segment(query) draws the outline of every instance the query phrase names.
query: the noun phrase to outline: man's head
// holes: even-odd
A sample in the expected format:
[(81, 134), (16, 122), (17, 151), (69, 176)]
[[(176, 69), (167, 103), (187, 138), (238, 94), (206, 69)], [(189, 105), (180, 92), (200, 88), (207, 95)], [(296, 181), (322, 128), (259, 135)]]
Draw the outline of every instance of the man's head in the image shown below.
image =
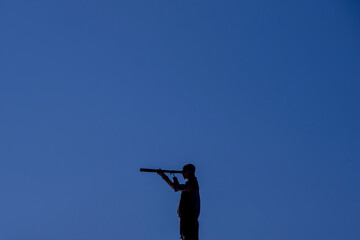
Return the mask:
[(184, 166), (182, 172), (182, 176), (183, 174), (184, 179), (188, 179), (192, 177), (195, 177), (195, 166), (192, 164), (188, 164)]

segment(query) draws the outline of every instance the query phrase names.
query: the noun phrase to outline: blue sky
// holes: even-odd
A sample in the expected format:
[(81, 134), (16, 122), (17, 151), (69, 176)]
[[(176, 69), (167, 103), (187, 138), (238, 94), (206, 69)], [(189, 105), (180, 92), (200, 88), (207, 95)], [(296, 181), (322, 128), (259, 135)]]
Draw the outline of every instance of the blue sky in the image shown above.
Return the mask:
[(360, 4), (356, 1), (321, 0), (303, 1), (212, 1), (125, 0), (121, 1), (29, 1), (5, 0), (0, 3), (0, 110), (0, 186), (1, 194), (0, 240), (49, 240), (147, 239), (152, 240), (178, 239), (178, 220), (176, 212), (179, 197), (156, 174), (140, 173), (139, 168), (181, 169), (185, 163), (196, 164), (202, 203), (200, 222), (200, 239), (293, 240), (345, 239), (354, 240), (359, 238), (360, 194), (359, 190), (360, 100)]

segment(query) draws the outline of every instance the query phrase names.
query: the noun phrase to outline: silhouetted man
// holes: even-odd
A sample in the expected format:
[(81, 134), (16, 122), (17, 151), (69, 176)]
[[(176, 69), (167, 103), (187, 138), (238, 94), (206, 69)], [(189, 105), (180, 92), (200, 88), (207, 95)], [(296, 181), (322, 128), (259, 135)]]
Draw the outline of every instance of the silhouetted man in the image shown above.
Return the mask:
[(198, 219), (200, 211), (200, 199), (198, 182), (195, 176), (195, 166), (191, 164), (183, 166), (182, 176), (188, 181), (184, 184), (180, 184), (175, 176), (172, 181), (159, 169), (157, 173), (176, 191), (181, 191), (181, 195), (179, 204), (177, 212), (180, 219), (180, 235), (183, 240), (198, 240), (198, 234), (199, 226)]

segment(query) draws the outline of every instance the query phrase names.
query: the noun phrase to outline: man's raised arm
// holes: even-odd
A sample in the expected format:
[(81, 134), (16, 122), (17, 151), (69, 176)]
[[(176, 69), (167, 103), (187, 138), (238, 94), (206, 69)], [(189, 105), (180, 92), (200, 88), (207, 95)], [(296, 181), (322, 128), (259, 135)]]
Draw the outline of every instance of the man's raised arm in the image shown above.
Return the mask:
[(158, 169), (157, 174), (161, 176), (168, 184), (170, 187), (176, 191), (176, 188), (178, 184), (176, 177), (174, 177), (174, 182), (171, 181), (167, 175), (165, 175), (165, 173), (160, 170), (162, 169)]
[(178, 191), (191, 191), (192, 189), (191, 185), (189, 183), (183, 184), (179, 184), (178, 180), (174, 175), (173, 179), (173, 183), (166, 174), (159, 169), (157, 172), (168, 184), (173, 190), (177, 192)]

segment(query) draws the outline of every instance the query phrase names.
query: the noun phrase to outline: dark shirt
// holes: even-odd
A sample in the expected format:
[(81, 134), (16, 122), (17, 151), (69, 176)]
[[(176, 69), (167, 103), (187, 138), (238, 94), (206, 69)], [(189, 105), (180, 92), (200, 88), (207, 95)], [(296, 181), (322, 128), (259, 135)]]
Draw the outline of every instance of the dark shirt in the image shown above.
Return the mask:
[(200, 203), (199, 186), (196, 177), (194, 177), (190, 179), (184, 184), (175, 184), (175, 191), (182, 191), (178, 208), (178, 216), (181, 217), (188, 218), (193, 218), (197, 219), (199, 217), (200, 211)]

